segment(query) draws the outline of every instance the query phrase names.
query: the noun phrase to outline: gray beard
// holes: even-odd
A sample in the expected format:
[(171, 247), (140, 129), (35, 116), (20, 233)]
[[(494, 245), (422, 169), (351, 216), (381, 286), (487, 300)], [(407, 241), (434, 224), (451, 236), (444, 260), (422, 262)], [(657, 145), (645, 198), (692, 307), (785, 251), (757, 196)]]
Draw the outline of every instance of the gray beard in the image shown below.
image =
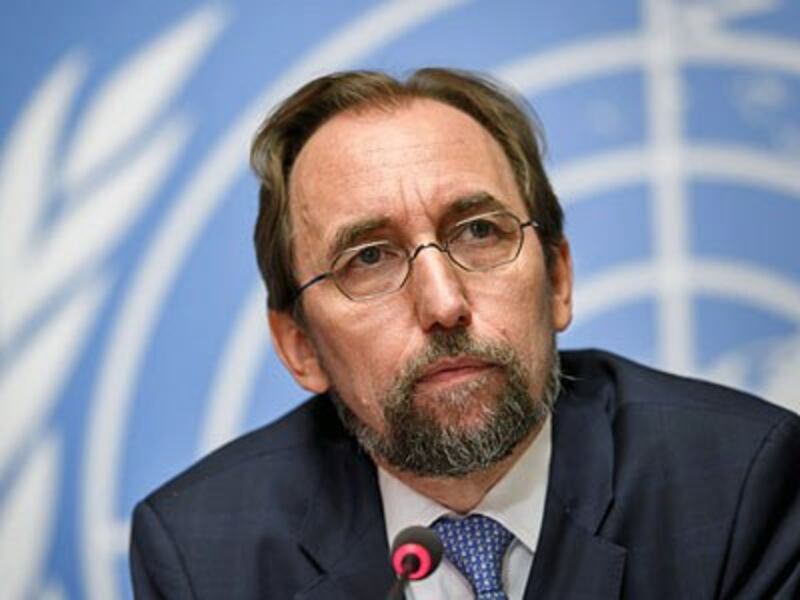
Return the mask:
[[(333, 389), (331, 394), (340, 417), (345, 426), (356, 438), (367, 453), (390, 466), (417, 476), (436, 477), (460, 477), (489, 468), (510, 455), (515, 447), (546, 419), (560, 391), (560, 365), (554, 338), (547, 356), (547, 379), (541, 398), (535, 399), (529, 394), (531, 376), (514, 350), (507, 345), (476, 341), (464, 330), (434, 333), (426, 351), (405, 368), (382, 399), (384, 432), (379, 432), (366, 424), (350, 409)], [(495, 401), (482, 403), (481, 425), (468, 427), (457, 424), (444, 424), (428, 410), (414, 406), (415, 385), (425, 368), (440, 358), (466, 356), (484, 360), (503, 368), (504, 382)], [(460, 406), (466, 406), (489, 380), (483, 376), (433, 396), (437, 404), (447, 404), (451, 410), (458, 411)]]

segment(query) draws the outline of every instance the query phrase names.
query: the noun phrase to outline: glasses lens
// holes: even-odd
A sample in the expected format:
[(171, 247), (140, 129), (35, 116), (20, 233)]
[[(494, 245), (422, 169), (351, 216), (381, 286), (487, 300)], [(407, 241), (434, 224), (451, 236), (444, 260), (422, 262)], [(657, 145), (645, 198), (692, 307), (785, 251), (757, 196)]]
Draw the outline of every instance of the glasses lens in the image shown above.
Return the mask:
[(488, 270), (514, 260), (519, 252), (522, 240), (520, 221), (514, 216), (508, 213), (490, 213), (463, 221), (456, 225), (448, 238), (448, 248), (453, 259), (466, 269), (476, 271)]
[(408, 262), (406, 252), (401, 248), (387, 242), (379, 242), (359, 246), (343, 252), (335, 261), (332, 270), (334, 280), (341, 291), (351, 298), (363, 298), (379, 295), (393, 291), (401, 286), (406, 276), (408, 268)]
[[(518, 255), (523, 241), (520, 221), (513, 215), (504, 211), (477, 216), (460, 222), (447, 235), (447, 250), (453, 261), (465, 270), (474, 271), (485, 271), (513, 261)], [(410, 267), (408, 254), (404, 249), (389, 242), (382, 241), (361, 245), (345, 251), (336, 258), (331, 270), (333, 279), (339, 289), (351, 299), (364, 299), (390, 293), (399, 289), (405, 281)], [(439, 250), (444, 249), (432, 243)]]

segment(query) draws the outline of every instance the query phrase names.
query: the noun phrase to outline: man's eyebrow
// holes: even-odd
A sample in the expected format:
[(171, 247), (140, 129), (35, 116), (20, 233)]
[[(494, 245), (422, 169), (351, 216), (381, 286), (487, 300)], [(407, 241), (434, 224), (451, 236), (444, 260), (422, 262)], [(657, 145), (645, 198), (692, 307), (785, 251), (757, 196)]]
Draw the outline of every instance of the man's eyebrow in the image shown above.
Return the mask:
[(329, 262), (333, 260), (342, 252), (352, 247), (361, 241), (367, 236), (375, 231), (386, 228), (389, 222), (389, 218), (385, 216), (361, 219), (342, 226), (338, 229), (334, 237), (333, 241), (330, 245), (326, 254)]
[[(341, 253), (362, 241), (373, 232), (386, 228), (392, 220), (387, 215), (356, 220), (344, 225), (338, 229), (326, 253), (326, 258), (330, 263)], [(487, 192), (476, 192), (457, 198), (446, 210), (444, 220), (451, 222), (463, 217), (480, 212), (499, 210), (508, 210), (507, 206)]]
[(447, 220), (451, 220), (485, 211), (505, 210), (508, 211), (509, 207), (504, 204), (488, 192), (479, 192), (460, 197), (451, 204), (448, 208), (445, 215)]

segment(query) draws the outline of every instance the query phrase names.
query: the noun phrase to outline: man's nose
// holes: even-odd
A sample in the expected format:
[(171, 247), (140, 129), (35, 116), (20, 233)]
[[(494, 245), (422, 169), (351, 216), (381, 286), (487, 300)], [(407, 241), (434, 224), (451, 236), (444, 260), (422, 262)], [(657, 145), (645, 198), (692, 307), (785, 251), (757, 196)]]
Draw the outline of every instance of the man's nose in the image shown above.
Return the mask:
[(434, 243), (417, 249), (412, 266), (410, 287), (413, 294), (418, 319), (424, 331), (429, 331), (438, 328), (449, 329), (466, 326), (471, 323), (471, 311), (460, 270), (450, 259), (448, 255)]

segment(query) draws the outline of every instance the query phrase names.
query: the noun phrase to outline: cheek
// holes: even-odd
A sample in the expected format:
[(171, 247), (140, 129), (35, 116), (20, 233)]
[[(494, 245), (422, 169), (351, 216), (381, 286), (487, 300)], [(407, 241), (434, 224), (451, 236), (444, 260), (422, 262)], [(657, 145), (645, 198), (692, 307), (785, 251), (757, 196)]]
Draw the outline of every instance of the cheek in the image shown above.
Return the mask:
[(473, 309), (475, 331), (476, 335), (503, 342), (510, 345), (528, 367), (535, 371), (541, 359), (541, 349), (549, 345), (553, 330), (549, 290), (545, 279), (536, 277), (529, 269), (527, 274), (516, 270), (499, 282), (495, 280), (473, 285), (474, 295)]
[(342, 399), (358, 417), (378, 431), (383, 430), (383, 414), (381, 400), (411, 353), (410, 335), (408, 329), (404, 332), (397, 308), (393, 311), (382, 311), (371, 305), (368, 311), (358, 306), (352, 309), (339, 312), (331, 311), (335, 315), (326, 322), (325, 334), (318, 339), (318, 350), (326, 373)]
[(357, 398), (364, 402), (368, 402), (386, 391), (386, 386), (397, 373), (398, 366), (403, 364), (409, 345), (409, 332), (403, 328), (403, 320), (398, 311), (378, 302), (367, 305), (351, 303), (334, 306), (333, 301), (328, 304), (324, 321), (318, 320), (318, 352), (333, 384), (344, 397)]

